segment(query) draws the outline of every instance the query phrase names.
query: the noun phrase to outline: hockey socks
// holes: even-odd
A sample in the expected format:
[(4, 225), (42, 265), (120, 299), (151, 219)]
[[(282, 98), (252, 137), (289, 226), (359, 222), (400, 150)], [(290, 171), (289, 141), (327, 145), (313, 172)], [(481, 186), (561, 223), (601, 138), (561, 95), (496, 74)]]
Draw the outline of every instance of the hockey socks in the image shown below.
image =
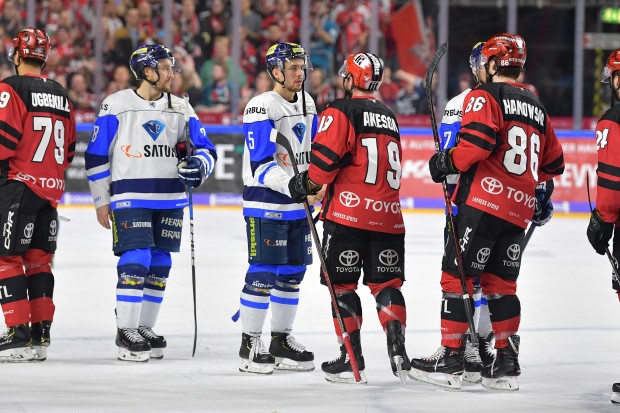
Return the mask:
[(151, 263), (145, 281), (143, 292), (143, 300), (141, 309), (139, 325), (142, 326), (152, 328), (154, 327), (163, 301), (165, 290), (172, 263), (170, 253), (157, 250), (151, 250)]
[(5, 318), (5, 324), (11, 326), (30, 323), (30, 305), (27, 295), (27, 281), (23, 269), (21, 257), (15, 256), (16, 257), (6, 256), (0, 258), (0, 302)]

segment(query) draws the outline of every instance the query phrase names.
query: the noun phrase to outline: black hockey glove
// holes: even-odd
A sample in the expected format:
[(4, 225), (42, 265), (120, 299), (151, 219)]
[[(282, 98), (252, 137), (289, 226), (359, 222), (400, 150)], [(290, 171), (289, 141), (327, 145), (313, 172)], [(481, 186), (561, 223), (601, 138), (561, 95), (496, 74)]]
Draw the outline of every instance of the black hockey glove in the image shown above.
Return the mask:
[(314, 183), (309, 179), (307, 170), (298, 174), (291, 178), (288, 185), (291, 197), (295, 202), (300, 203), (304, 201), (307, 196), (317, 194), (323, 185), (318, 185)]
[(536, 200), (534, 210), (534, 214), (532, 220), (532, 224), (538, 226), (542, 226), (551, 220), (554, 210), (553, 205), (550, 199), (547, 195), (547, 190), (544, 184), (540, 184), (542, 185), (537, 186), (535, 192), (535, 198)]
[(185, 185), (196, 187), (200, 186), (207, 176), (207, 172), (206, 163), (198, 157), (192, 156), (187, 159), (180, 161), (177, 165), (178, 171), (178, 175)]
[(590, 243), (596, 252), (601, 255), (605, 255), (605, 250), (608, 246), (610, 238), (611, 239), (614, 227), (613, 223), (604, 222), (596, 208), (592, 212), (587, 231), (587, 236)]
[(448, 149), (443, 151), (437, 152), (430, 158), (429, 163), (429, 168), (433, 182), (437, 183), (441, 183), (444, 178), (448, 175), (454, 174), (459, 172), (454, 166), (452, 162), (452, 157), (451, 153), (452, 149)]

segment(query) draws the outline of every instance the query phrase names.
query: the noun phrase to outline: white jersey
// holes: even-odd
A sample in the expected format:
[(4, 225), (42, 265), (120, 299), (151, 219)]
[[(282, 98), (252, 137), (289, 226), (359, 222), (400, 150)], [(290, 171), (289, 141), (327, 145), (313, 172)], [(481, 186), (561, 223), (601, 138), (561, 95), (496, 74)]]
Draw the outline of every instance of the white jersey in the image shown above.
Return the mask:
[(243, 167), (244, 190), (243, 195), (243, 212), (245, 216), (284, 220), (302, 219), (306, 216), (303, 204), (296, 203), (291, 199), (288, 184), (294, 172), (286, 151), (275, 143), (278, 131), (284, 135), (290, 142), (296, 157), (300, 172), (309, 168), (311, 144), (317, 131), (317, 115), (315, 103), (308, 93), (304, 93), (307, 113), (304, 119), (301, 92), (296, 93), (296, 102), (288, 102), (278, 92), (270, 91), (257, 96), (250, 100), (245, 109), (243, 119), (243, 125), (245, 140)]
[[(471, 90), (470, 87), (453, 98), (446, 104), (441, 123), (439, 127), (439, 133), (441, 145), (441, 151), (455, 147), (458, 142), (457, 138), (461, 125), (463, 107), (464, 99)], [(454, 191), (454, 186), (458, 181), (458, 174), (453, 174), (446, 177), (447, 183), (452, 186), (450, 192)]]
[[(144, 100), (132, 88), (111, 94), (102, 103), (85, 156), (86, 167), (89, 183), (96, 207), (110, 204), (112, 210), (124, 208), (139, 208), (162, 209), (181, 208), (187, 205), (185, 186), (178, 176), (177, 164), (179, 160), (176, 145), (185, 140), (185, 104), (183, 99), (171, 95), (172, 109), (170, 109), (167, 94), (163, 94), (160, 99), (153, 101)], [(215, 164), (216, 152), (194, 110), (189, 106), (189, 134), (197, 156), (203, 159), (207, 166), (207, 173), (210, 174)]]

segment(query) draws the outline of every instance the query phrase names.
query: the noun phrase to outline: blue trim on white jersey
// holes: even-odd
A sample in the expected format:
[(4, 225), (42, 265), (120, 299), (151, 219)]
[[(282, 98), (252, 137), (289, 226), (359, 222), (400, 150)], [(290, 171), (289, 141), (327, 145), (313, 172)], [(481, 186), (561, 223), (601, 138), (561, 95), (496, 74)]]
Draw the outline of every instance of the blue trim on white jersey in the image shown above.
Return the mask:
[(186, 186), (179, 180), (181, 179), (174, 177), (176, 178), (156, 178), (134, 179), (125, 179), (112, 182), (110, 189), (110, 195), (113, 196), (124, 193), (143, 193), (162, 194), (184, 192)]
[(97, 174), (95, 174), (88, 176), (88, 180), (91, 181), (95, 181), (110, 176), (110, 171), (109, 169), (105, 171)]
[(450, 149), (456, 146), (457, 135), (460, 130), (462, 122), (458, 121), (451, 124), (446, 124), (442, 123), (439, 128), (440, 144), (441, 151), (442, 150)]
[(306, 214), (304, 209), (291, 211), (273, 210), (255, 208), (251, 208), (243, 207), (243, 215), (245, 216), (261, 218), (269, 219), (290, 220), (295, 220), (302, 219), (306, 218)]
[(164, 200), (142, 199), (125, 199), (111, 202), (111, 209), (113, 210), (129, 208), (164, 209), (179, 209), (188, 206), (188, 202), (186, 198), (184, 199)]
[(289, 196), (282, 194), (271, 189), (266, 187), (258, 187), (244, 186), (243, 195), (243, 199), (246, 201), (261, 202), (273, 204), (287, 205), (298, 204), (292, 200)]
[[(273, 155), (276, 151), (276, 144), (268, 139), (271, 133), (271, 130), (275, 128), (274, 121), (269, 119), (250, 123), (243, 123), (244, 133), (247, 149), (250, 155), (250, 161), (257, 162), (269, 158), (273, 161)], [(251, 134), (252, 141), (250, 139), (250, 132)], [(262, 141), (258, 142), (259, 138)]]

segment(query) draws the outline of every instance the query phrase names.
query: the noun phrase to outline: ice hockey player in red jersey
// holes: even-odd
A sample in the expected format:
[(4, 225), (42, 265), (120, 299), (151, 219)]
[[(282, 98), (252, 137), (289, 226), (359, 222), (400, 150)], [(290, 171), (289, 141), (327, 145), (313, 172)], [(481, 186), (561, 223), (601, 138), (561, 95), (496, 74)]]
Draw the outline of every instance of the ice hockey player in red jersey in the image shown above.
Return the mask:
[[(614, 105), (614, 101), (620, 100), (620, 47), (608, 57), (603, 71), (602, 82), (609, 84), (611, 92), (611, 108), (603, 114), (597, 124), (596, 133), (596, 140), (598, 155), (598, 163), (597, 176), (598, 180), (596, 206), (592, 213), (587, 231), (588, 240), (598, 254), (604, 255), (613, 234), (613, 250), (612, 255), (615, 259), (616, 273), (612, 279), (612, 286), (616, 291), (620, 300), (620, 281), (617, 277), (618, 265), (620, 258), (620, 232), (618, 228), (620, 224), (620, 105)], [(620, 383), (615, 383), (612, 389), (613, 393), (611, 401), (615, 403), (620, 403)]]
[[(53, 301), (54, 279), (50, 266), (57, 244), (58, 216), (56, 207), (63, 193), (65, 184), (64, 173), (72, 160), (75, 148), (76, 126), (66, 90), (58, 83), (41, 75), (50, 47), (50, 39), (45, 31), (29, 28), (19, 32), (13, 40), (13, 50), (10, 58), (15, 66), (17, 75), (6, 78), (0, 84), (0, 219), (3, 230), (0, 245), (0, 302), (8, 329), (0, 338), (0, 355), (6, 361), (46, 360), (46, 348), (50, 343), (50, 329), (55, 309)], [(11, 349), (8, 355), (2, 354)]]
[[(363, 283), (368, 286), (376, 301), (379, 320), (387, 336), (387, 347), (393, 373), (403, 381), (410, 367), (405, 348), (406, 306), (400, 289), (404, 280), (404, 239), (405, 229), (401, 212), (399, 196), (402, 152), (398, 125), (393, 112), (373, 95), (382, 82), (384, 66), (381, 59), (370, 53), (358, 53), (348, 57), (340, 70), (346, 97), (335, 101), (322, 113), (316, 138), (312, 146), (310, 170), (297, 176), (296, 192), (300, 192), (300, 199), (316, 184), (328, 184), (320, 217), (323, 221), (323, 252), (328, 272), (336, 293), (344, 325), (349, 335), (363, 381), (364, 361), (360, 338), (362, 311), (360, 299), (356, 292), (358, 282), (363, 272)], [(351, 367), (335, 314), (334, 322), (341, 346), (339, 357), (321, 365), (328, 381), (352, 382)]]
[[(520, 371), (518, 359), (520, 339), (517, 334), (520, 322), (520, 303), (516, 293), (517, 278), (519, 274), (525, 229), (532, 219), (536, 202), (535, 188), (539, 182), (543, 182), (563, 173), (564, 165), (562, 148), (555, 134), (544, 106), (534, 94), (515, 81), (523, 69), (526, 58), (526, 45), (522, 36), (504, 33), (493, 36), (485, 43), (481, 52), (481, 61), (488, 82), (471, 91), (464, 100), (459, 142), (455, 148), (438, 152), (429, 160), (429, 168), (434, 182), (441, 182), (448, 174), (460, 172), (459, 182), (452, 200), (458, 205), (456, 225), (468, 293), (471, 297), (473, 280), (479, 275), (483, 292), (487, 297), (497, 352), (496, 361), (482, 369), (483, 387), (502, 390), (517, 390)], [(443, 294), (441, 329), (442, 337), (441, 347), (433, 356), (412, 360), (411, 377), (451, 388), (460, 388), (460, 376), (463, 370), (462, 340), (468, 326), (456, 260), (456, 247), (453, 242), (447, 242), (444, 254), (441, 283)], [(443, 380), (438, 380), (434, 373), (444, 373)]]

